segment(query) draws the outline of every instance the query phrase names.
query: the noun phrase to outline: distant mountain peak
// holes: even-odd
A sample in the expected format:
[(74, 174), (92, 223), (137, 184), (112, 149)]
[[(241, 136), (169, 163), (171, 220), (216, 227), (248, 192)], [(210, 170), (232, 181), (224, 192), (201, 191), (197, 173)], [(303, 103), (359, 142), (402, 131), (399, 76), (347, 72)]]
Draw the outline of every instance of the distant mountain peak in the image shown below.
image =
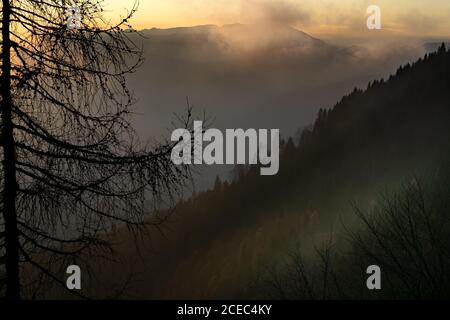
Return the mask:
[(302, 31), (286, 25), (276, 24), (258, 25), (260, 24), (242, 24), (237, 23), (233, 24), (227, 24), (220, 26), (210, 24), (187, 27), (178, 27), (165, 29), (155, 28), (140, 31), (150, 36), (177, 36), (204, 35), (212, 35), (217, 39), (227, 40), (232, 43), (242, 45), (246, 43), (249, 44), (265, 46), (272, 46), (283, 45), (283, 48), (288, 41), (292, 46), (319, 45), (324, 45), (324, 42)]

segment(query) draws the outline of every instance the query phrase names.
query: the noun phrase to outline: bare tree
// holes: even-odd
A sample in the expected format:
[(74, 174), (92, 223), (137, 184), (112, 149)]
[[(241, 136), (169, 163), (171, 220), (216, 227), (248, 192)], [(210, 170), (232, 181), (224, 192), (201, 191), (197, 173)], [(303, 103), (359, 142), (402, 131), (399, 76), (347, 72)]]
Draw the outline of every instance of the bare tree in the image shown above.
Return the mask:
[[(136, 70), (142, 60), (142, 50), (131, 40), (133, 32), (127, 22), (135, 12), (136, 6), (115, 25), (104, 18), (101, 0), (81, 0), (77, 2), (82, 18), (79, 25), (68, 27), (67, 7), (73, 5), (71, 0), (2, 0), (1, 17), (1, 86), (0, 90), (1, 108), (1, 217), (0, 241), (2, 258), (0, 262), (4, 264), (6, 295), (8, 299), (21, 299), (21, 268), (34, 268), (39, 279), (52, 280), (63, 285), (64, 274), (55, 274), (48, 264), (78, 256), (97, 254), (102, 256), (108, 252), (110, 245), (104, 236), (114, 225), (123, 224), (135, 230), (150, 221), (144, 214), (149, 200), (154, 204), (172, 194), (189, 176), (188, 168), (173, 165), (169, 158), (174, 144), (167, 141), (156, 145), (140, 144), (130, 124), (133, 98), (126, 85), (126, 75)], [(189, 115), (185, 124), (189, 126)]]
[(387, 296), (395, 298), (432, 299), (441, 299), (449, 296), (450, 282), (447, 272), (450, 260), (450, 246), (448, 210), (449, 205), (448, 196), (449, 175), (447, 170), (440, 170), (436, 177), (425, 179), (415, 178), (402, 186), (400, 191), (384, 194), (379, 205), (370, 212), (365, 212), (355, 207), (355, 211), (362, 224), (362, 229), (357, 232), (350, 232), (350, 239), (352, 243), (354, 256), (359, 258), (365, 266), (371, 261), (376, 263), (383, 268), (385, 283), (383, 293)]
[[(312, 253), (302, 254), (298, 249), (281, 269), (268, 274), (269, 293), (276, 298), (293, 299), (445, 299), (450, 296), (450, 278), (447, 271), (450, 264), (450, 221), (448, 213), (450, 207), (449, 188), (450, 177), (448, 168), (444, 167), (424, 178), (415, 178), (402, 184), (398, 190), (384, 192), (374, 204), (365, 209), (354, 203), (353, 208), (357, 220), (350, 225), (343, 225), (343, 229), (337, 236), (338, 241), (331, 239)], [(382, 271), (382, 290), (367, 291), (367, 267), (374, 264), (378, 265)]]

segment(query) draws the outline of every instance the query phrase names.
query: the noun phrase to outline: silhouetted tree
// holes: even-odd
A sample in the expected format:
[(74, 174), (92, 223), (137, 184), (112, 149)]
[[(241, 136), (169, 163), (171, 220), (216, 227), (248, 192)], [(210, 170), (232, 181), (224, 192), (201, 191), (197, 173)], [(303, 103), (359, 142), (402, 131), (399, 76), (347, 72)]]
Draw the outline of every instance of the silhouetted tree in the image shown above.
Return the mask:
[(116, 24), (111, 24), (103, 17), (102, 0), (85, 0), (78, 2), (82, 19), (76, 28), (68, 28), (66, 10), (73, 2), (65, 0), (2, 0), (1, 15), (1, 86), (0, 91), (1, 109), (1, 212), (1, 261), (4, 266), (7, 299), (19, 299), (21, 295), (21, 270), (37, 269), (39, 284), (54, 281), (63, 285), (64, 274), (56, 273), (48, 264), (63, 264), (77, 256), (106, 255), (111, 245), (103, 236), (114, 225), (124, 224), (136, 231), (148, 223), (159, 223), (144, 215), (149, 198), (155, 204), (168, 198), (189, 175), (186, 167), (175, 167), (169, 159), (173, 145), (166, 141), (157, 145), (144, 145), (138, 141), (130, 125), (132, 96), (126, 85), (126, 75), (134, 71), (141, 63), (141, 50), (130, 40), (131, 30), (127, 23), (136, 8)]
[(216, 192), (221, 192), (222, 190), (223, 185), (221, 180), (219, 176), (217, 176), (214, 184), (214, 189), (212, 189)]
[[(279, 270), (270, 271), (267, 278), (268, 293), (278, 298), (289, 299), (424, 299), (447, 299), (450, 293), (450, 278), (447, 273), (450, 263), (450, 254), (449, 221), (447, 214), (449, 205), (448, 188), (449, 182), (448, 167), (439, 170), (437, 175), (428, 181), (416, 178), (403, 185), (399, 191), (384, 194), (372, 208), (364, 210), (355, 205), (354, 210), (359, 224), (346, 228), (338, 237), (341, 241), (333, 241), (332, 237), (323, 242), (323, 246), (315, 247), (313, 254), (306, 255), (297, 250), (289, 257), (288, 263)], [(366, 268), (373, 264), (378, 265), (382, 271), (383, 291), (371, 291), (366, 289)]]

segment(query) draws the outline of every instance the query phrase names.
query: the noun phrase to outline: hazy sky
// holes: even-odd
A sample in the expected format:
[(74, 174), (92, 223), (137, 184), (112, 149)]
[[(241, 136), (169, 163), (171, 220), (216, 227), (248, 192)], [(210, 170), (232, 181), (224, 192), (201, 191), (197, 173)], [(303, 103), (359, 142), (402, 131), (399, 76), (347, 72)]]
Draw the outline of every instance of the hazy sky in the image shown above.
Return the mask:
[[(349, 37), (356, 36), (364, 36), (368, 31), (366, 27), (366, 9), (371, 4), (380, 5), (382, 12), (383, 33), (387, 35), (400, 36), (409, 36), (413, 35), (444, 37), (450, 36), (450, 0), (444, 0), (140, 0), (138, 12), (133, 21), (133, 26), (138, 29), (156, 27), (165, 28), (179, 26), (189, 26), (205, 24), (216, 24), (264, 22), (273, 20), (291, 25), (314, 35), (324, 35)], [(126, 13), (126, 8), (131, 8), (136, 0), (105, 0), (110, 16), (115, 17)]]

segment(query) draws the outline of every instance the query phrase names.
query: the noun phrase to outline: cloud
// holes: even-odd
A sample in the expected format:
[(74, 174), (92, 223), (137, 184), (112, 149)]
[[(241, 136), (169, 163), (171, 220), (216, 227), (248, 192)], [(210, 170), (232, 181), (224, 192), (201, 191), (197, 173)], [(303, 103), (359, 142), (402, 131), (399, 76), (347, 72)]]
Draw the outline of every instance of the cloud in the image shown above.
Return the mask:
[(290, 26), (300, 24), (308, 24), (311, 19), (310, 14), (302, 10), (295, 4), (286, 0), (281, 1), (259, 0), (243, 0), (241, 3), (241, 13), (243, 20), (249, 23), (260, 23), (273, 24), (288, 25)]
[(411, 9), (406, 13), (399, 15), (393, 22), (400, 25), (404, 30), (408, 30), (412, 33), (431, 33), (439, 29), (446, 20), (446, 19), (441, 16), (433, 15), (428, 15), (421, 12), (417, 9)]

